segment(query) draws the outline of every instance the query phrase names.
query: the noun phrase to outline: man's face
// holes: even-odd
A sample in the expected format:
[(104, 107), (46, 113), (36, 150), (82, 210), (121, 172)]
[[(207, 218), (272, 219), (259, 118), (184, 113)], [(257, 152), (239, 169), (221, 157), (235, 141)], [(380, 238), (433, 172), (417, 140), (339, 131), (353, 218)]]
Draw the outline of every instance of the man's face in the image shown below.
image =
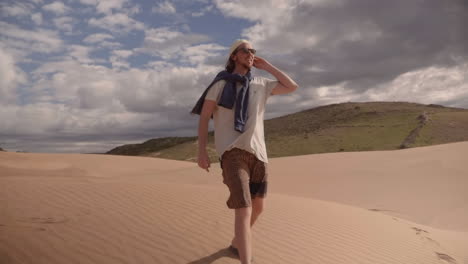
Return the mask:
[(236, 49), (237, 51), (233, 58), (236, 64), (239, 64), (246, 68), (250, 69), (253, 65), (254, 59), (255, 56), (251, 50), (253, 49), (250, 43), (245, 43), (243, 44), (242, 44)]

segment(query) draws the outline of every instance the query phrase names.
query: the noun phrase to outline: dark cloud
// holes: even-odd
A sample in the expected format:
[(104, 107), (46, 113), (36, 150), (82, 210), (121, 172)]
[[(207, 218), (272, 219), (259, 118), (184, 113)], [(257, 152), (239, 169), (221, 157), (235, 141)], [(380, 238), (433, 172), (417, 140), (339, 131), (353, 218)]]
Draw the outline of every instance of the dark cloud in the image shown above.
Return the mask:
[[(466, 57), (466, 50), (460, 40), (464, 38), (463, 26), (466, 22), (464, 16), (466, 7), (457, 2), (432, 0), (428, 1), (390, 1), (355, 0), (346, 2), (342, 5), (336, 5), (317, 7), (305, 4), (296, 9), (292, 22), (286, 25), (283, 31), (300, 35), (305, 34), (316, 35), (318, 40), (315, 45), (292, 51), (291, 55), (296, 65), (284, 65), (295, 72), (300, 72), (301, 82), (311, 86), (332, 85), (345, 81), (349, 82), (354, 89), (363, 90), (373, 86), (377, 83), (388, 81), (406, 72), (433, 65), (443, 65), (450, 66), (457, 63), (456, 57)], [(310, 67), (317, 67), (320, 71), (309, 71)], [(353, 81), (359, 85), (352, 85)]]

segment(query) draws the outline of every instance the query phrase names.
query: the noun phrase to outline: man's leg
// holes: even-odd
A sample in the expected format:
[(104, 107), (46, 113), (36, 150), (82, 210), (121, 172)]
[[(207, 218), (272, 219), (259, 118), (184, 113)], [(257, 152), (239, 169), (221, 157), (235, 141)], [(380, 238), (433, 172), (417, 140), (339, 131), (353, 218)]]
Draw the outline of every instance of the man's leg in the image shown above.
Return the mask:
[(259, 215), (263, 212), (264, 206), (264, 198), (260, 197), (255, 197), (257, 198), (252, 199), (252, 215), (250, 225), (252, 227), (258, 218)]
[[(259, 197), (255, 197), (257, 198), (252, 199), (252, 212), (250, 220), (250, 227), (252, 227), (262, 212), (264, 208), (264, 202), (265, 198)], [(237, 239), (237, 235), (236, 234), (232, 241), (231, 245), (237, 248), (238, 244)]]
[(235, 237), (237, 241), (236, 246), (239, 252), (240, 259), (242, 264), (247, 264), (251, 263), (252, 252), (251, 251), (251, 229), (250, 225), (252, 213), (252, 207), (245, 207), (243, 208), (235, 209)]

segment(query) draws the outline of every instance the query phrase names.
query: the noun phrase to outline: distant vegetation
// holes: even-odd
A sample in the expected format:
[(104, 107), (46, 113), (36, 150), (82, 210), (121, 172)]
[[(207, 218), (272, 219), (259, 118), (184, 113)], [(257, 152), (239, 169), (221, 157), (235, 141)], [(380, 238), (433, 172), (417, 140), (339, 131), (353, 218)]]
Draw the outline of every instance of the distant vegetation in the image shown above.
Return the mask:
[(5, 150), (0, 147), (0, 151), (5, 151)]
[[(390, 150), (439, 144), (462, 141), (468, 141), (468, 109), (452, 108), (436, 105), (426, 105), (402, 102), (369, 102), (367, 103), (346, 103), (327, 105), (265, 121), (265, 134), (268, 153), (269, 157), (278, 157), (319, 153), (382, 150)], [(171, 159), (195, 161), (197, 153), (197, 137), (169, 137), (165, 138), (152, 139), (140, 144), (124, 145), (111, 150), (106, 154), (148, 156)], [(214, 137), (212, 131), (209, 136), (208, 152), (212, 161), (217, 161), (214, 145)]]
[(133, 156), (146, 155), (156, 154), (155, 152), (173, 147), (193, 140), (193, 137), (169, 137), (163, 138), (151, 139), (147, 141), (140, 144), (130, 144), (117, 147), (106, 153), (108, 154), (131, 155)]

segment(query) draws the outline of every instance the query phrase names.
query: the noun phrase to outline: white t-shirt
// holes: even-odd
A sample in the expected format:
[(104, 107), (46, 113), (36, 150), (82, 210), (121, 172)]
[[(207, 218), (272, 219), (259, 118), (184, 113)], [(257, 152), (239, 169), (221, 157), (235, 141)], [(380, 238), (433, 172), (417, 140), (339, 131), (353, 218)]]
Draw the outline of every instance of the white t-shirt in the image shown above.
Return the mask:
[[(235, 106), (231, 109), (216, 105), (215, 109), (213, 113), (215, 132), (215, 145), (217, 153), (220, 158), (224, 152), (233, 148), (239, 148), (247, 151), (255, 155), (261, 161), (268, 163), (267, 155), (264, 137), (264, 115), (266, 102), (272, 91), (278, 83), (278, 81), (262, 77), (254, 77), (250, 83), (248, 107), (247, 111), (248, 117), (243, 134), (234, 129)], [(221, 80), (211, 86), (205, 98), (207, 100), (218, 102), (223, 90), (225, 84), (225, 80)], [(237, 83), (237, 92), (241, 91), (242, 84)]]

